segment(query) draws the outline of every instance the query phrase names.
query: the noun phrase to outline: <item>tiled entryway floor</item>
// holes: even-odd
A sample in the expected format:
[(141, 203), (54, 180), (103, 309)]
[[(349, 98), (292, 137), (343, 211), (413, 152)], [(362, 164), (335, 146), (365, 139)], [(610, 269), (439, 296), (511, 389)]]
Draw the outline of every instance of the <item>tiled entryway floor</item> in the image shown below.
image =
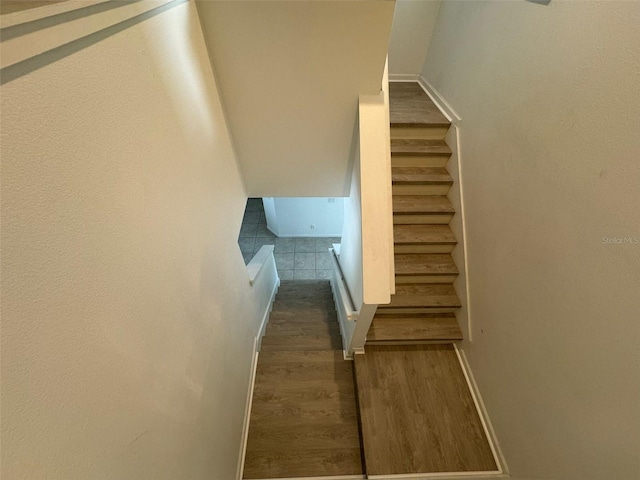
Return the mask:
[(279, 276), (281, 280), (300, 279), (329, 279), (331, 272), (331, 259), (328, 249), (335, 243), (340, 243), (340, 237), (310, 237), (280, 238), (275, 236), (267, 227), (262, 200), (258, 198), (250, 198), (248, 200), (239, 237), (239, 245), (246, 264), (250, 261), (263, 245), (274, 245), (274, 255)]

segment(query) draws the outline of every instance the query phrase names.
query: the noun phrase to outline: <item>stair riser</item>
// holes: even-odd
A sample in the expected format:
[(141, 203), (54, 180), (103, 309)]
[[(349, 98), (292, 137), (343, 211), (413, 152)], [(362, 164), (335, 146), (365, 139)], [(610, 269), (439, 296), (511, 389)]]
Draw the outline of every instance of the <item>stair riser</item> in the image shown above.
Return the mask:
[(414, 156), (404, 155), (393, 155), (392, 153), (391, 162), (393, 167), (446, 167), (449, 159), (449, 155)]
[(395, 244), (394, 249), (395, 253), (451, 253), (456, 246), (453, 244)]
[(458, 275), (396, 275), (395, 280), (396, 285), (401, 284), (414, 284), (418, 283), (425, 284), (452, 284), (456, 279)]
[(462, 340), (452, 339), (444, 339), (442, 340), (411, 340), (387, 341), (367, 340), (365, 345), (423, 345), (427, 344), (432, 345), (436, 345), (451, 344), (460, 342)]
[(433, 184), (402, 184), (394, 183), (392, 187), (392, 195), (447, 195), (451, 187), (451, 183)]
[(397, 225), (416, 224), (449, 224), (452, 218), (453, 218), (453, 214), (439, 215), (412, 215), (394, 214), (393, 219), (393, 223)]
[(440, 140), (444, 140), (449, 127), (443, 126), (433, 126), (429, 127), (391, 127), (390, 132), (390, 139), (419, 139)]
[(379, 313), (384, 314), (406, 314), (429, 313), (455, 313), (460, 307), (455, 306), (453, 307), (383, 307), (381, 304), (378, 308)]

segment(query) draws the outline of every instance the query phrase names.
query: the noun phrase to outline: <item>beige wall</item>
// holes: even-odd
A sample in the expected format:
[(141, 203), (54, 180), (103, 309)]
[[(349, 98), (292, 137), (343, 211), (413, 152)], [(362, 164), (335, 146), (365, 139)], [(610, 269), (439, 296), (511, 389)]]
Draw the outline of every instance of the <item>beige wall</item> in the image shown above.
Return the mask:
[(389, 73), (392, 79), (415, 78), (420, 74), (427, 52), (440, 7), (441, 0), (397, 0), (395, 10), (389, 46)]
[[(442, 5), (423, 73), (461, 117), (461, 148), (469, 264), (470, 309), (474, 340), (464, 346), (514, 478), (578, 480), (640, 479), (640, 243), (640, 136), (640, 35), (640, 2), (576, 2), (554, 1), (547, 7), (527, 2), (445, 1)], [(602, 237), (632, 237), (634, 244), (608, 245)]]
[(249, 195), (257, 197), (323, 197), (348, 195), (351, 173), (349, 162), (359, 94), (379, 92), (386, 59), (395, 0), (373, 1), (348, 0), (344, 1), (217, 1), (203, 0), (197, 2), (209, 52), (218, 76), (224, 104)]
[(269, 292), (250, 287), (237, 239), (246, 196), (227, 131), (194, 5), (182, 2), (136, 25), (113, 31), (106, 38), (4, 84), (1, 92), (2, 216), (2, 479), (235, 479), (254, 339)]

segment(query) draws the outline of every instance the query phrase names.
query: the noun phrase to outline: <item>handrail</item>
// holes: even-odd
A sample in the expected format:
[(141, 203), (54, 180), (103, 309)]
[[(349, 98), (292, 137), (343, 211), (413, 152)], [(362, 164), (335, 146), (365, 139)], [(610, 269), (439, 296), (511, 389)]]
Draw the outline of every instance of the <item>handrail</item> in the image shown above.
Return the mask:
[(337, 282), (337, 285), (341, 302), (341, 305), (345, 312), (347, 319), (351, 321), (357, 321), (358, 316), (358, 312), (356, 308), (349, 288), (345, 280), (338, 256), (333, 248), (330, 248), (333, 267), (339, 274), (340, 282)]

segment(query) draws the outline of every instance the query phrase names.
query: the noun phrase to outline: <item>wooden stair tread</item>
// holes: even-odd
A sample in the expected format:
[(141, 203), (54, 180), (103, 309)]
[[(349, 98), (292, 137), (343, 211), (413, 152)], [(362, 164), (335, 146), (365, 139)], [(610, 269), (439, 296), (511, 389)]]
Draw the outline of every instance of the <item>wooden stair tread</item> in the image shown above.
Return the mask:
[(455, 211), (450, 201), (446, 196), (438, 195), (393, 195), (393, 214), (453, 214)]
[(244, 479), (255, 479), (316, 476), (335, 476), (362, 475), (361, 457), (360, 448), (338, 449), (303, 449), (299, 452), (279, 451), (269, 452), (251, 451), (247, 453), (245, 462), (244, 473)]
[(395, 254), (395, 275), (454, 275), (459, 273), (451, 255), (447, 254)]
[(394, 243), (399, 244), (418, 244), (422, 243), (443, 244), (457, 244), (455, 237), (448, 225), (430, 225), (394, 225)]
[(347, 428), (342, 424), (322, 424), (312, 430), (306, 426), (294, 425), (290, 426), (286, 432), (276, 431), (269, 427), (259, 426), (253, 426), (251, 433), (251, 443), (248, 447), (255, 452), (269, 452), (288, 451), (294, 448), (302, 448), (312, 450), (342, 448), (360, 448), (358, 428)]
[(446, 168), (438, 167), (392, 167), (392, 180), (393, 184), (401, 183), (444, 184), (452, 184), (453, 181)]
[(340, 336), (314, 335), (283, 335), (281, 336), (267, 336), (263, 337), (260, 349), (264, 351), (269, 350), (336, 350), (342, 348)]
[(343, 360), (343, 355), (342, 351), (322, 350), (320, 351), (275, 351), (261, 352), (259, 355), (260, 364), (283, 363), (292, 362), (296, 363), (303, 362), (307, 363), (326, 362), (333, 362)]
[(261, 381), (276, 381), (280, 384), (292, 381), (299, 382), (303, 382), (308, 379), (324, 379), (331, 381), (337, 378), (341, 378), (348, 381), (352, 374), (350, 366), (340, 359), (340, 362), (333, 361), (317, 362), (283, 362), (259, 363), (256, 372), (256, 382)]
[(451, 155), (452, 152), (450, 148), (444, 140), (422, 139), (391, 139), (391, 155), (417, 156), (428, 155)]
[(367, 344), (389, 342), (409, 342), (462, 341), (462, 334), (454, 314), (441, 314), (401, 315), (376, 315), (367, 336)]
[(461, 306), (453, 285), (448, 284), (401, 284), (396, 286), (396, 293), (391, 296), (391, 303), (377, 307), (382, 311), (387, 308), (410, 307), (416, 308), (443, 307), (452, 307), (457, 308)]
[(295, 323), (268, 323), (266, 330), (266, 335), (280, 336), (285, 335), (321, 335), (338, 336), (340, 335), (339, 326), (335, 323), (304, 323), (299, 322)]

